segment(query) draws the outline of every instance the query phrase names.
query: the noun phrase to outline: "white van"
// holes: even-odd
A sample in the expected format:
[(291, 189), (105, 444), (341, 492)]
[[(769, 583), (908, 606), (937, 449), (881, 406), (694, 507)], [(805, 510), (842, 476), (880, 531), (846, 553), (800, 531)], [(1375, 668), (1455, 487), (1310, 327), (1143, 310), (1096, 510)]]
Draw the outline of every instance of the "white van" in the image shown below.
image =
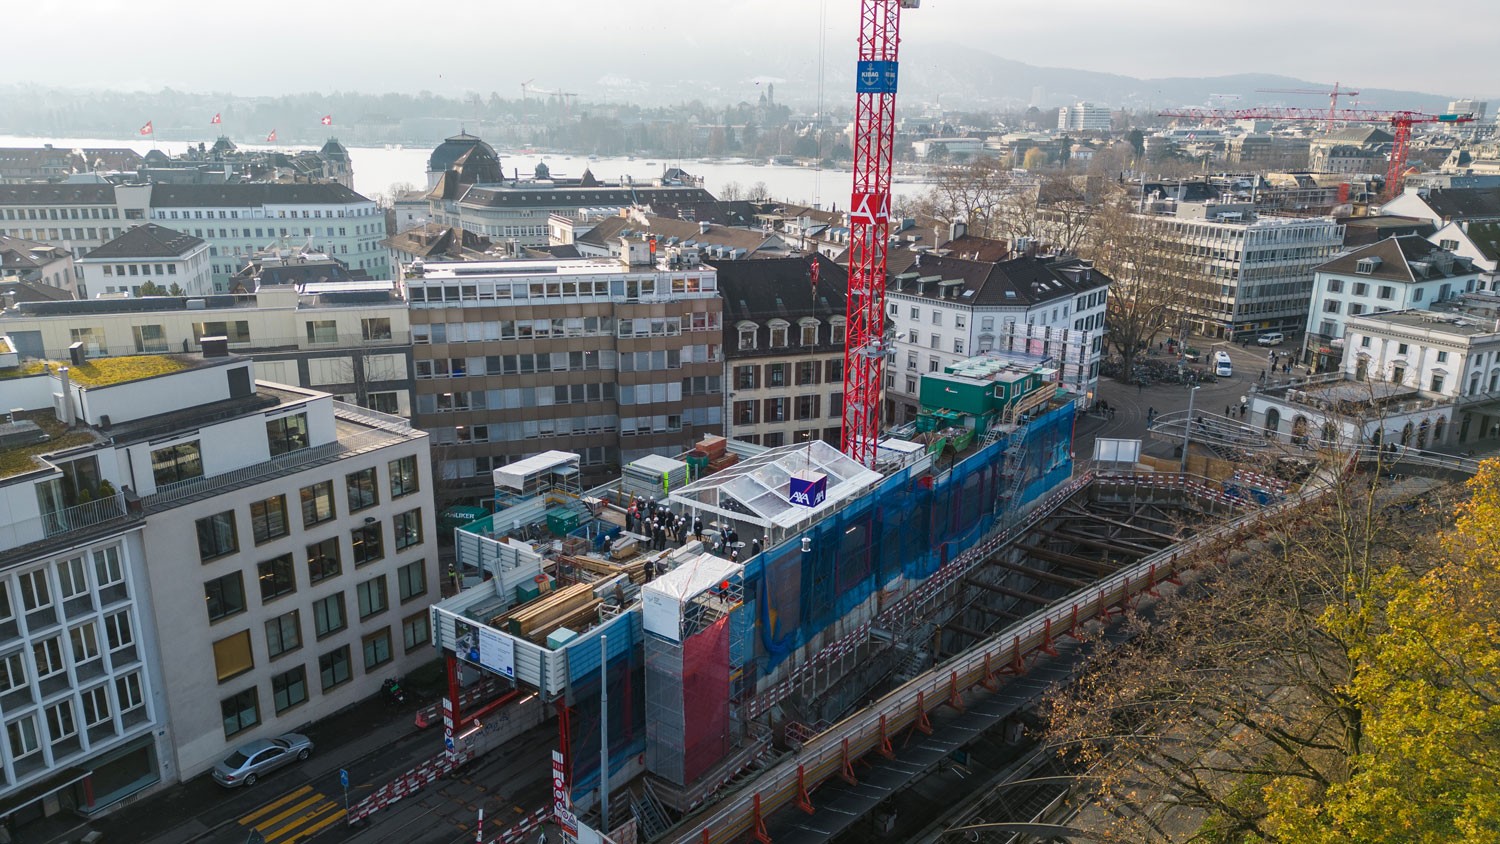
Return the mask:
[(1284, 340), (1284, 335), (1280, 332), (1268, 332), (1260, 335), (1257, 339), (1258, 346), (1274, 346), (1281, 345)]
[(1214, 374), (1218, 377), (1229, 377), (1233, 375), (1231, 357), (1223, 350), (1214, 352), (1213, 364), (1214, 362)]

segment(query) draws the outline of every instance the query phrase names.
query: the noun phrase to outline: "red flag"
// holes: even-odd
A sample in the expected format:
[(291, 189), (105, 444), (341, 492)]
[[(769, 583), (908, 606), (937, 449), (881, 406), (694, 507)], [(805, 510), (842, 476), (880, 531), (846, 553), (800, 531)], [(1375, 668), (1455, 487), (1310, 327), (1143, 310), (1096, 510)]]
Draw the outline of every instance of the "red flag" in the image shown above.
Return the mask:
[(275, 142), (277, 135), (276, 130), (272, 129), (266, 138), (266, 142)]
[(215, 113), (211, 121), (211, 125), (221, 124), (221, 117), (220, 113)]
[(321, 118), (321, 124), (325, 126), (333, 125), (333, 120), (331, 115), (326, 115)]
[(154, 133), (152, 121), (147, 121), (139, 130), (139, 135), (153, 135)]

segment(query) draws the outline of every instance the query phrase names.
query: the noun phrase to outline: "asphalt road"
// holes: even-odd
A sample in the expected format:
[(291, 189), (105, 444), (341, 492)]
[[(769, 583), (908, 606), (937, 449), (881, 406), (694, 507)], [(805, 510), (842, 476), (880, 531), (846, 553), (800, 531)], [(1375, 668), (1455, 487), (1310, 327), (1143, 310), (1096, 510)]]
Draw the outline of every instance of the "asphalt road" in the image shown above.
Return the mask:
[[(1190, 388), (1186, 385), (1158, 383), (1143, 387), (1106, 378), (1099, 381), (1099, 397), (1115, 411), (1112, 419), (1092, 413), (1080, 417), (1076, 430), (1075, 445), (1076, 460), (1092, 458), (1094, 441), (1099, 438), (1142, 439), (1146, 437), (1148, 411), (1154, 410), (1157, 415), (1188, 409)], [(1227, 342), (1195, 339), (1191, 344), (1203, 354), (1199, 365), (1207, 366), (1214, 352), (1222, 349), (1230, 355), (1233, 366), (1233, 376), (1202, 384), (1192, 400), (1195, 413), (1225, 414), (1227, 409), (1236, 411), (1243, 398), (1248, 401), (1250, 387), (1256, 384), (1262, 371), (1269, 368), (1267, 352), (1280, 352), (1284, 363), (1294, 347), (1289, 342), (1270, 350), (1251, 344), (1247, 349)], [(1290, 375), (1267, 376), (1269, 383), (1283, 382), (1298, 374), (1306, 375), (1306, 369), (1293, 366)]]

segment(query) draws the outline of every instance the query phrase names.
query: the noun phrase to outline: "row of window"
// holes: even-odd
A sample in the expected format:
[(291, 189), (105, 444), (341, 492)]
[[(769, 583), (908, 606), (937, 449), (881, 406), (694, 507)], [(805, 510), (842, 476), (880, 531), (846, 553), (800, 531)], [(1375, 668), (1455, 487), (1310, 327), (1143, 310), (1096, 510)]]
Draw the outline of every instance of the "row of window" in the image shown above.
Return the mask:
[[(221, 700), (221, 714), (225, 737), (228, 738), (260, 724), (262, 720), (260, 688), (250, 687)], [(308, 701), (310, 697), (307, 665), (297, 665), (273, 675), (269, 681), (271, 706), (278, 716)], [(344, 645), (319, 655), (317, 663), (319, 688), (325, 694), (352, 680), (353, 676), (351, 646)], [(393, 646), (390, 627), (386, 627), (361, 636), (361, 658), (366, 675), (375, 671), (393, 660)], [(404, 652), (409, 653), (430, 641), (429, 616), (425, 610), (403, 618), (401, 626)], [(267, 642), (275, 635), (282, 654), (300, 647), (299, 620), (284, 617), (267, 623)], [(286, 647), (290, 637), (296, 637), (294, 646)], [(271, 632), (271, 624), (279, 625), (276, 634)]]
[[(196, 525), (201, 562), (206, 563), (240, 550), (235, 510), (231, 510), (198, 519)], [(285, 495), (277, 495), (250, 505), (252, 533), (256, 545), (287, 535), (289, 531)], [(301, 488), (299, 495), (304, 530), (337, 517), (333, 481), (327, 480)], [(379, 493), (375, 466), (345, 475), (345, 486), (350, 514), (379, 504)], [(387, 463), (390, 497), (394, 500), (417, 492), (420, 487), (416, 456), (405, 456)], [(401, 533), (398, 528), (397, 539), (400, 548)]]
[[(412, 324), (412, 339), (415, 344), (438, 343), (490, 342), (505, 340), (522, 340), (613, 335), (615, 320), (611, 317), (592, 316), (569, 318), (477, 321), (446, 323)], [(693, 314), (694, 322), (699, 314)]]
[[(745, 351), (758, 349), (759, 325), (753, 322), (743, 321), (736, 325), (739, 350)], [(812, 347), (820, 343), (820, 321), (812, 318), (804, 318), (798, 325), (799, 346)], [(769, 322), (770, 336), (768, 348), (790, 348), (791, 324), (781, 320)], [(846, 333), (846, 325), (843, 318), (836, 318), (829, 327), (829, 343), (833, 345), (841, 345), (845, 343)]]
[[(787, 422), (789, 409), (793, 420), (810, 420), (822, 418), (822, 395), (809, 394), (792, 397), (782, 397), (760, 400), (736, 401), (733, 408), (735, 424), (750, 425), (762, 422)], [(843, 410), (843, 392), (828, 394), (826, 418), (841, 418)]]
[[(99, 676), (107, 672), (99, 631), (100, 622), (90, 620), (52, 636), (33, 640), (29, 647), (18, 648), (0, 656), (0, 694), (6, 694), (49, 679), (66, 671), (69, 666), (64, 660), (64, 652), (68, 653), (76, 677), (83, 679)], [(112, 669), (117, 670), (138, 661), (130, 610), (125, 609), (103, 616), (104, 640)]]
[[(201, 441), (193, 440), (156, 449), (151, 452), (153, 478), (157, 489), (203, 477), (204, 471), (201, 450)], [(266, 421), (267, 437), (271, 456), (276, 456), (309, 447), (306, 413), (298, 413)]]
[[(257, 209), (244, 212), (244, 219), (274, 218), (281, 219), (296, 218), (309, 219), (357, 217), (362, 216), (373, 216), (381, 212), (372, 205), (350, 209), (327, 210), (317, 209), (296, 211), (283, 209), (273, 212), (266, 209)], [(206, 210), (183, 211), (155, 209), (151, 212), (154, 219), (241, 219), (240, 210)], [(358, 225), (359, 233), (383, 233), (383, 223)]]
[(647, 297), (709, 293), (717, 290), (717, 277), (710, 275), (672, 275), (668, 277), (644, 276), (538, 280), (534, 281), (487, 280), (462, 283), (414, 282), (408, 286), (409, 301), (416, 304), (429, 303), (472, 303), (502, 301), (535, 301), (560, 300), (587, 297), (636, 300)]
[(794, 363), (782, 363), (739, 365), (734, 368), (735, 389), (740, 390), (758, 389), (762, 387), (775, 388), (789, 386), (788, 375), (793, 377), (792, 385), (799, 386), (814, 385), (820, 383), (842, 383), (844, 375), (844, 362), (841, 358), (824, 361), (801, 361)]
[(117, 715), (130, 722), (136, 715), (145, 713), (145, 696), (140, 672), (133, 672), (82, 690), (75, 698), (71, 696), (48, 704), (41, 713), (45, 726), (45, 733), (39, 730), (37, 714), (28, 714), (6, 722), (6, 740), (12, 763), (18, 768), (41, 765), (41, 750), (44, 740), (54, 748), (54, 759), (79, 749), (77, 742), (80, 725), (94, 739), (101, 730), (109, 734), (115, 732), (110, 723)]
[[(28, 615), (52, 608), (58, 601), (66, 602), (78, 596), (123, 585), (125, 578), (118, 544), (94, 550), (89, 556), (93, 566), (87, 565), (83, 554), (59, 561), (52, 566), (38, 568), (18, 574), (16, 583), (19, 594), (21, 612)], [(10, 580), (0, 579), (0, 625), (15, 623), (16, 606), (11, 594)], [(53, 590), (54, 581), (58, 589)]]
[(120, 219), (120, 214), (117, 208), (109, 206), (96, 206), (80, 208), (4, 208), (4, 220), (81, 220)]
[[(120, 228), (87, 228), (79, 227), (75, 228), (18, 228), (0, 229), (0, 234), (4, 234), (54, 243), (62, 241), (91, 240), (107, 241), (120, 236), (124, 230)], [(81, 257), (81, 250), (75, 250), (75, 257)]]

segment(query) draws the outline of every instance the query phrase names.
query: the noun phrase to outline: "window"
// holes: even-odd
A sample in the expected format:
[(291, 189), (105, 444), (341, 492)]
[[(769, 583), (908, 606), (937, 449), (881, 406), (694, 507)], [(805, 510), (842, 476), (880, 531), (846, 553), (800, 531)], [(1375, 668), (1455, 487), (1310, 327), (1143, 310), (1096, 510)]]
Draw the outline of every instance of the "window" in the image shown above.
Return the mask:
[(306, 326), (306, 336), (308, 344), (317, 345), (334, 344), (338, 342), (337, 323), (333, 320), (320, 320), (316, 321), (307, 321)]
[(407, 653), (418, 647), (428, 643), (430, 639), (429, 614), (424, 611), (412, 615), (405, 618), (402, 624), (404, 648)]
[(266, 426), (271, 456), (277, 456), (306, 448), (309, 444), (306, 413), (298, 413), (267, 421)]
[(1444, 239), (1439, 241), (1440, 248), (1449, 251), (1454, 251), (1458, 249), (1459, 245), (1458, 241), (1453, 239)]
[(387, 583), (384, 574), (357, 585), (357, 590), (359, 616), (361, 620), (385, 611), (388, 607)]
[(754, 350), (756, 347), (757, 326), (752, 323), (743, 323), (738, 326), (738, 348), (741, 350)]
[(203, 472), (200, 445), (197, 440), (152, 451), (152, 467), (155, 485), (159, 487), (203, 477)]
[(265, 622), (268, 658), (274, 659), (286, 653), (297, 650), (301, 647), (300, 628), (300, 611), (293, 611), (277, 617)]
[(1368, 259), (1360, 259), (1356, 264), (1356, 273), (1368, 275), (1373, 273), (1380, 264), (1380, 260)]
[(90, 729), (111, 719), (112, 715), (107, 687), (102, 685), (87, 690), (82, 693), (82, 701), (85, 726)]
[(305, 666), (297, 666), (289, 671), (273, 676), (271, 682), (273, 694), (273, 705), (277, 714), (284, 712), (308, 700)]
[(382, 628), (381, 630), (363, 637), (362, 641), (365, 671), (368, 672), (392, 660), (391, 645), (391, 640), (389, 628)]
[(1442, 374), (1432, 374), (1430, 382), (1430, 390), (1433, 392), (1442, 392), (1445, 382), (1445, 376)]
[(425, 560), (418, 560), (402, 566), (397, 570), (399, 600), (403, 603), (427, 593), (427, 585), (425, 573)]
[(815, 346), (817, 342), (818, 325), (814, 322), (809, 322), (800, 326), (801, 334), (800, 342), (802, 346), (807, 347)]
[(278, 495), (250, 504), (254, 540), (257, 545), (287, 535), (289, 530), (286, 508), (285, 495)]
[(1404, 343), (1399, 343), (1397, 349), (1397, 354), (1404, 355), (1408, 354), (1409, 348), (1408, 344)]
[(963, 354), (964, 350), (964, 339), (954, 339), (954, 352), (958, 354)]
[(333, 494), (332, 481), (324, 481), (299, 490), (305, 529), (332, 519), (336, 516)]
[(98, 549), (92, 553), (97, 586), (102, 589), (123, 582), (124, 578), (118, 545), (113, 545)]
[(1413, 289), (1411, 298), (1413, 302), (1419, 302), (1423, 300), (1424, 296), (1424, 290), (1419, 287)]
[(133, 644), (133, 629), (128, 611), (121, 611), (105, 618), (104, 622), (109, 650), (112, 654)]
[(116, 698), (121, 713), (123, 714), (145, 705), (139, 672), (116, 678), (115, 684)]
[(1444, 351), (1438, 351), (1436, 357), (1438, 363), (1447, 363), (1449, 356), (1448, 352)]
[(222, 683), (251, 670), (254, 666), (250, 633), (248, 629), (212, 643), (218, 682)]
[(221, 701), (221, 713), (223, 722), (224, 734), (228, 738), (253, 727), (260, 723), (257, 688), (252, 687)]
[(315, 625), (315, 636), (320, 639), (345, 628), (347, 624), (343, 593), (338, 593), (315, 602), (313, 606)]
[(61, 740), (75, 735), (77, 731), (75, 716), (71, 699), (65, 699), (46, 708), (46, 716), (49, 738), (54, 744)]
[(846, 324), (841, 321), (836, 321), (831, 324), (831, 335), (830, 342), (835, 345), (844, 345), (846, 336)]
[(929, 364), (928, 371), (934, 373), (938, 372), (940, 368), (940, 359), (936, 356), (934, 356), (929, 359)]
[(248, 321), (212, 322), (192, 323), (193, 343), (200, 343), (204, 337), (224, 337), (230, 345), (242, 345), (249, 344), (251, 340), (249, 332)]
[(206, 562), (238, 551), (234, 511), (226, 511), (214, 515), (198, 519), (196, 523), (200, 560)]
[(28, 681), (23, 650), (18, 650), (0, 658), (0, 693), (8, 692), (26, 686)]
[(84, 558), (80, 556), (67, 559), (59, 562), (57, 568), (61, 596), (65, 601), (88, 590)]
[(383, 548), (383, 531), (380, 523), (366, 525), (351, 531), (351, 542), (353, 561), (357, 567), (382, 559), (384, 555)]
[(1394, 290), (1391, 286), (1383, 286), (1385, 285), (1379, 287), (1378, 292), (1378, 298), (1384, 300), (1389, 300), (1393, 298)]
[(1363, 348), (1371, 348), (1371, 338), (1368, 336), (1362, 336), (1360, 339), (1360, 346)]
[(90, 622), (73, 628), (69, 632), (69, 636), (73, 660), (75, 667), (81, 664), (97, 658), (100, 654), (99, 643), (96, 624)]
[(1349, 306), (1349, 314), (1353, 316), (1361, 315), (1365, 310), (1365, 305), (1355, 302), (1351, 302)]
[(232, 616), (244, 611), (246, 607), (242, 576), (239, 571), (205, 582), (205, 592), (208, 614), (211, 622)]
[(292, 553), (287, 553), (258, 564), (258, 575), (262, 602), (265, 603), (276, 598), (296, 591), (295, 567)]
[(1354, 282), (1352, 290), (1353, 294), (1357, 296), (1364, 296), (1368, 295), (1369, 287), (1367, 283), (1361, 282)]
[(46, 639), (33, 642), (32, 647), (33, 657), (38, 679), (42, 679), (64, 671), (63, 651), (60, 636), (55, 636)]
[(365, 318), (361, 320), (362, 326), (362, 340), (367, 341), (387, 341), (392, 339), (391, 323), (389, 318)]
[(327, 691), (350, 680), (351, 674), (349, 646), (343, 646), (329, 653), (322, 655), (319, 659), (319, 665), (322, 691)]
[(388, 463), (388, 468), (391, 497), (394, 499), (420, 491), (416, 455), (410, 455)]
[(378, 492), (376, 488), (376, 470), (373, 467), (346, 475), (346, 481), (350, 512), (352, 513), (378, 504)]
[(1341, 302), (1338, 300), (1330, 299), (1326, 299), (1324, 303), (1324, 311), (1328, 313), (1338, 314), (1341, 309)]
[(769, 364), (766, 369), (767, 373), (767, 386), (774, 387), (782, 387), (786, 386), (786, 364)]
[(35, 753), (39, 750), (39, 744), (34, 715), (29, 715), (6, 724), (10, 752), (13, 760), (17, 760)]
[(309, 576), (310, 583), (317, 583), (327, 578), (339, 575), (341, 571), (341, 558), (337, 538), (329, 538), (307, 546), (307, 553)]
[(136, 352), (142, 354), (149, 354), (166, 352), (168, 348), (163, 326), (159, 325), (139, 325), (133, 327), (133, 332)]
[(788, 344), (789, 324), (779, 322), (771, 324), (771, 335), (770, 344), (772, 348), (785, 348)]
[(1342, 293), (1344, 284), (1343, 279), (1333, 278), (1328, 280), (1326, 287), (1327, 291), (1333, 293)]
[(409, 548), (422, 542), (422, 529), (421, 510), (419, 508), (396, 515), (394, 519), (394, 524), (396, 547), (398, 551)]

